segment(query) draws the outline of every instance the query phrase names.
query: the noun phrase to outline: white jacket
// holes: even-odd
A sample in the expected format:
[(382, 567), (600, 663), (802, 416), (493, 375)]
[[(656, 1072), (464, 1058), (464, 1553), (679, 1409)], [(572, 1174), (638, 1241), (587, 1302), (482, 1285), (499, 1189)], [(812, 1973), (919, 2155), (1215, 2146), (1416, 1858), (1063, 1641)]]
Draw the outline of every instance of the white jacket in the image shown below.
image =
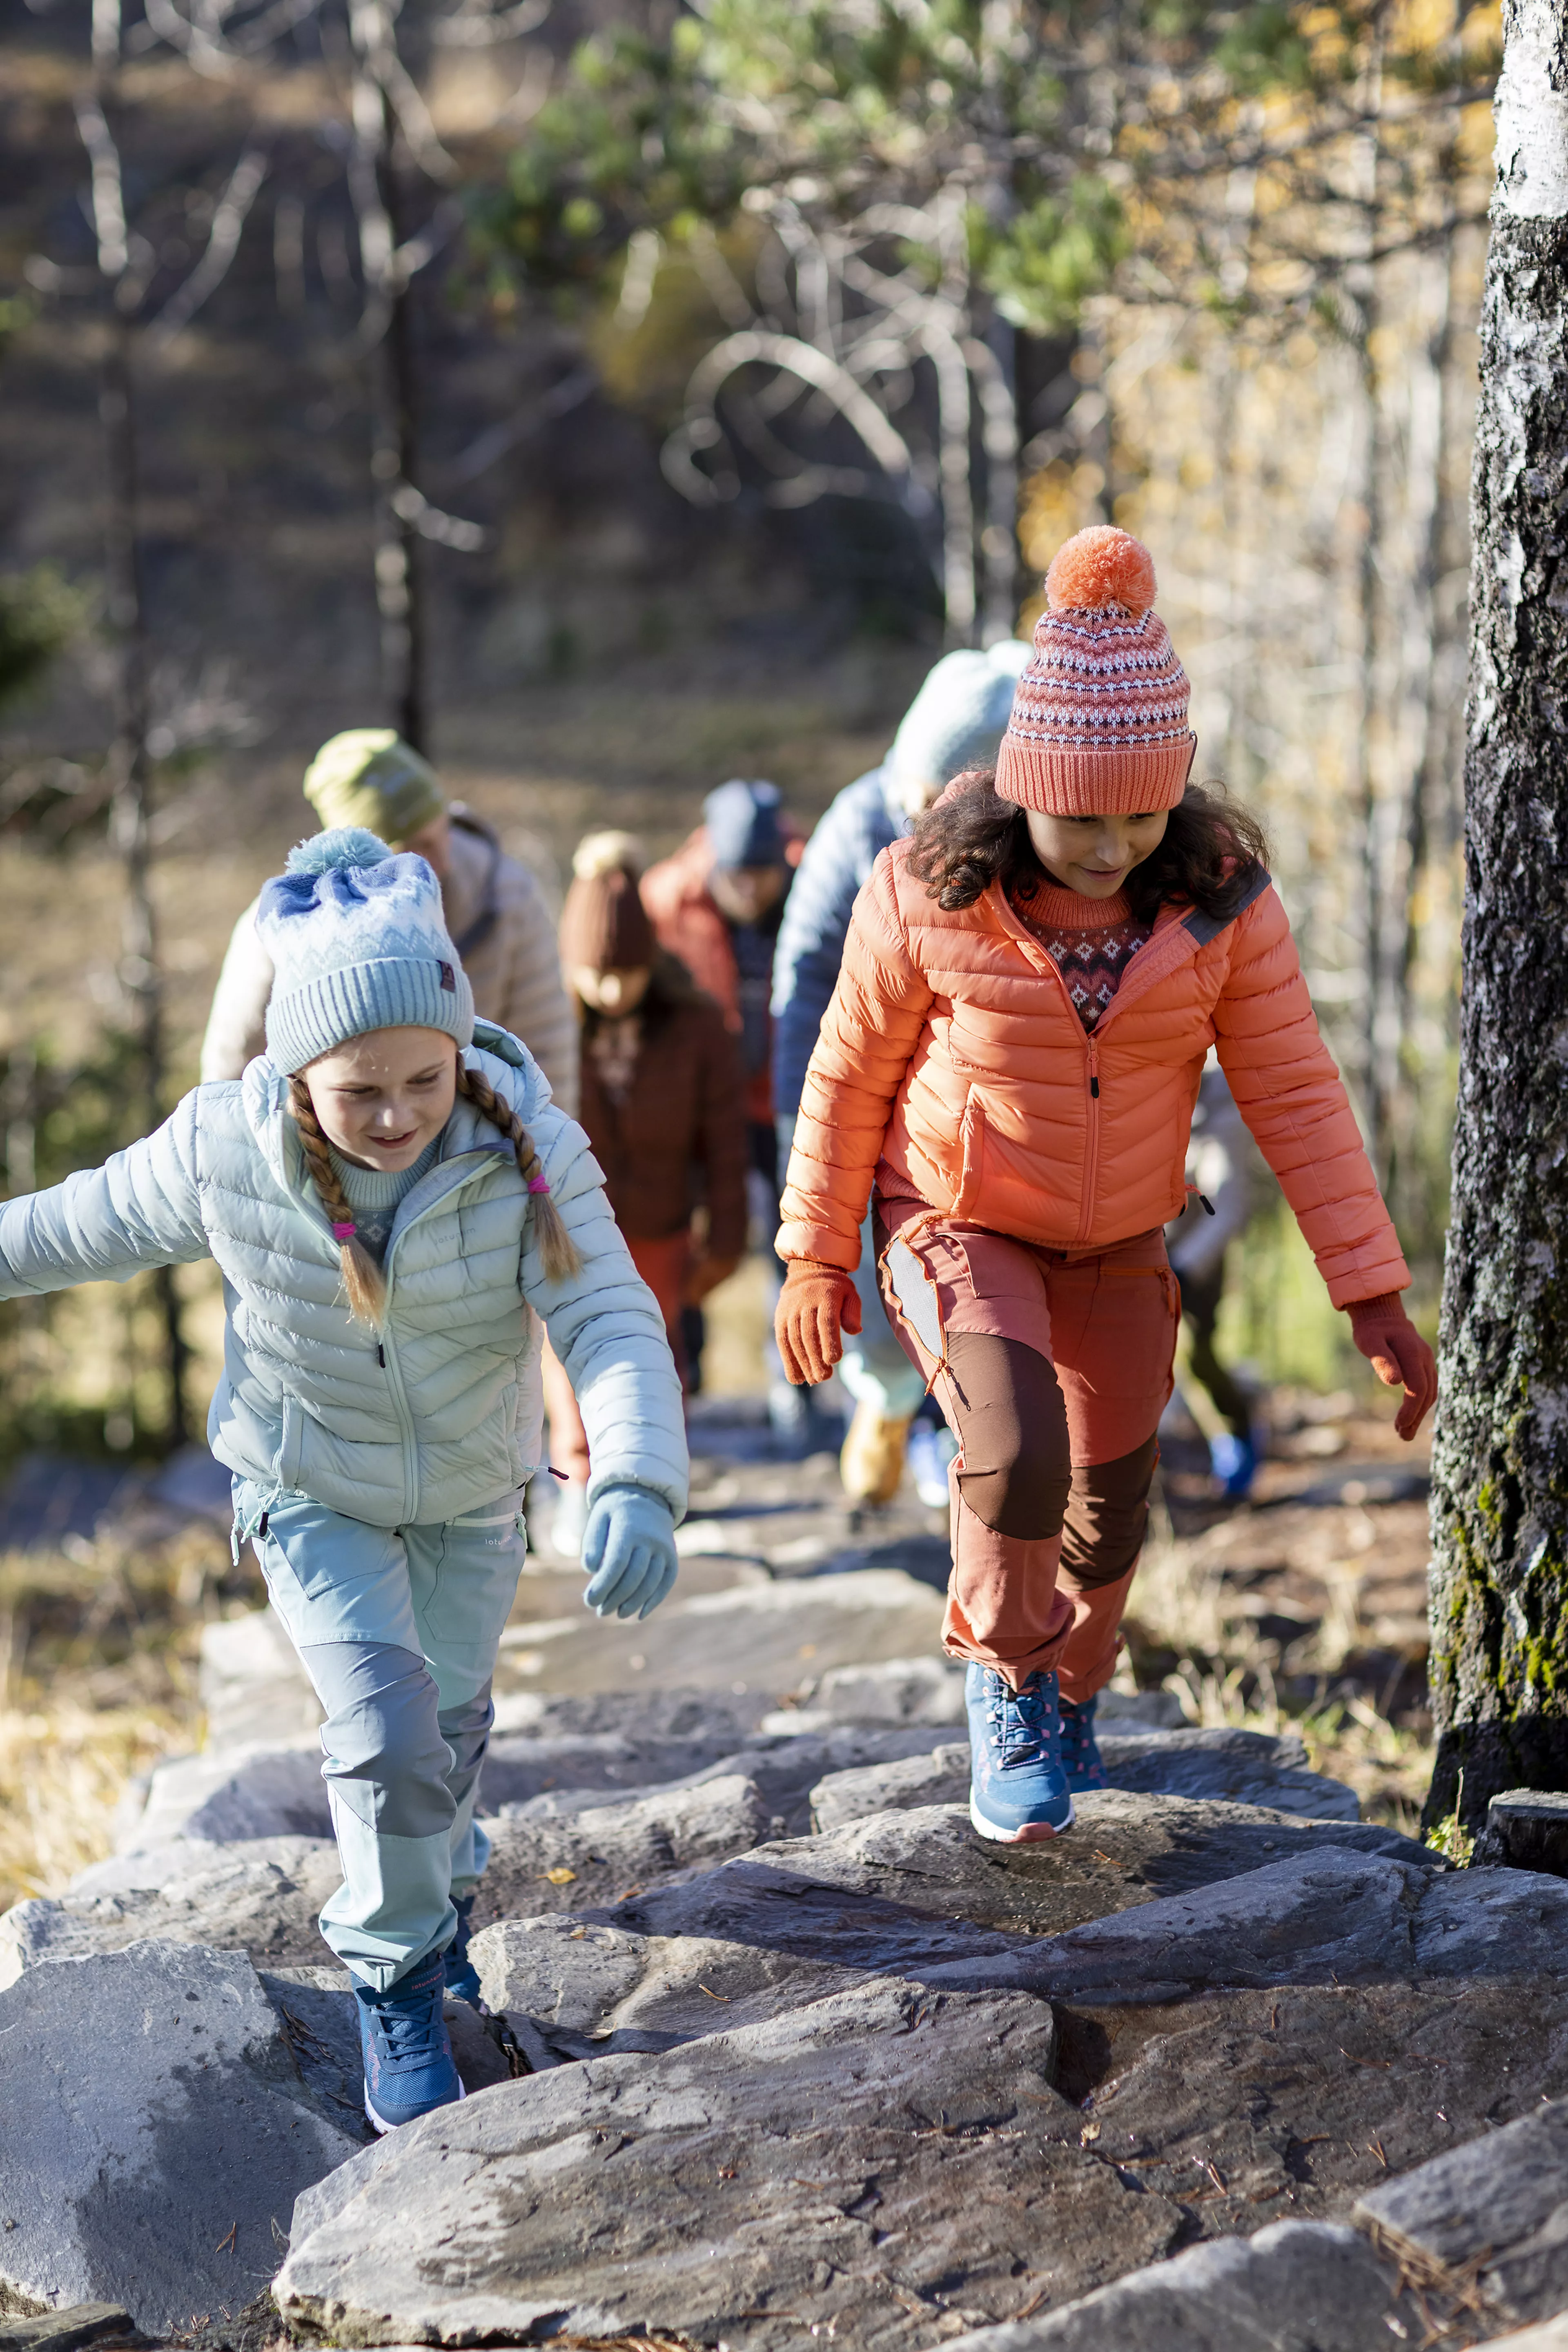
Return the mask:
[(16, 1297), (211, 1255), (223, 1272), (227, 1311), (224, 1371), (208, 1418), (211, 1449), (231, 1470), (276, 1492), (301, 1491), (329, 1507), (377, 1527), (446, 1521), (519, 1489), (542, 1464), (542, 1334), (545, 1326), (576, 1391), (593, 1455), (592, 1495), (616, 1482), (646, 1486), (682, 1516), (689, 1480), (681, 1393), (658, 1307), (631, 1263), (583, 1129), (555, 1108), (540, 1071), (517, 1040), (484, 1024), (466, 1057), (524, 1118), (584, 1269), (563, 1285), (544, 1280), (525, 1191), (510, 1142), (460, 1096), (432, 1167), (399, 1204), (385, 1255), (386, 1310), (379, 1334), (352, 1320), (342, 1290), (338, 1245), (305, 1167), (282, 1074), (260, 1057), (239, 1081), (199, 1086), (156, 1132), (95, 1170), (0, 1208), (0, 1297)]
[[(556, 1102), (570, 1114), (576, 1113), (579, 1026), (562, 981), (555, 923), (540, 885), (529, 869), (504, 854), (488, 824), (458, 805), (451, 810), (450, 872), (442, 890), (447, 924), (474, 992), (479, 1015), (523, 1040), (545, 1074)], [(201, 1080), (237, 1079), (250, 1062), (265, 1053), (265, 1013), (273, 982), (273, 964), (256, 931), (254, 899), (235, 925), (216, 991), (201, 1053)]]

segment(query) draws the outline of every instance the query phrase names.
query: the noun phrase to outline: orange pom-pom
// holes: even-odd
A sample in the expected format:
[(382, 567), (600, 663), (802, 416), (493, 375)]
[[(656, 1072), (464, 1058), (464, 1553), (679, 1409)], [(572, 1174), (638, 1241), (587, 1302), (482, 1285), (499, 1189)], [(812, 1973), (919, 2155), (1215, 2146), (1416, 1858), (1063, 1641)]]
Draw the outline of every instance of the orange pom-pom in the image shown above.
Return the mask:
[(1079, 531), (1058, 550), (1047, 572), (1046, 588), (1049, 610), (1098, 610), (1115, 604), (1138, 619), (1152, 608), (1156, 592), (1155, 568), (1148, 549), (1135, 537), (1113, 525), (1099, 525)]

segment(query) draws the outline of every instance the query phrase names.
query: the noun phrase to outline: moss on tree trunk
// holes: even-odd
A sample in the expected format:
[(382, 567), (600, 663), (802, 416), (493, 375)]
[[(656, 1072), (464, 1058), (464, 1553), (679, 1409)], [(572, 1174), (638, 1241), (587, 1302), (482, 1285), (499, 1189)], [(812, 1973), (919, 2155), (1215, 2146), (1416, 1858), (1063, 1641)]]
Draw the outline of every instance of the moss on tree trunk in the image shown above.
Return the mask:
[(1452, 1813), (1477, 1828), (1493, 1794), (1510, 1785), (1568, 1790), (1568, 56), (1561, 11), (1546, 0), (1509, 0), (1497, 113), (1499, 173), (1483, 300), (1481, 379), (1473, 477), (1472, 646), (1466, 770), (1468, 861), (1460, 1075), (1454, 1154), (1454, 1196), (1442, 1319), (1442, 1385), (1434, 1455), (1431, 1692), (1439, 1742), (1427, 1819)]

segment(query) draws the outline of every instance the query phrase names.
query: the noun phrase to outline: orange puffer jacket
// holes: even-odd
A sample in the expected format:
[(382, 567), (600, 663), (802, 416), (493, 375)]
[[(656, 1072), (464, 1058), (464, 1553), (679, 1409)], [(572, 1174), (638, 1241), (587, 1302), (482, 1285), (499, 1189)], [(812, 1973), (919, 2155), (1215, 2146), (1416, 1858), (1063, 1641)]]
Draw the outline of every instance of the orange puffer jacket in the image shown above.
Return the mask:
[(1282, 904), (1266, 876), (1237, 915), (1220, 919), (1166, 907), (1091, 1035), (1085, 1033), (1054, 961), (1017, 919), (995, 884), (969, 909), (944, 913), (908, 869), (909, 843), (884, 851), (856, 903), (840, 978), (807, 1073), (782, 1208), (780, 1255), (853, 1269), (859, 1257), (859, 1231), (879, 1157), (940, 1213), (1050, 1247), (1098, 1251), (1162, 1225), (1182, 1212), (1192, 1112), (1207, 1049), (1215, 1045), (1237, 1103), (1289, 1201), (1337, 1307), (1406, 1286), (1410, 1278), (1333, 1061), (1320, 1034)]

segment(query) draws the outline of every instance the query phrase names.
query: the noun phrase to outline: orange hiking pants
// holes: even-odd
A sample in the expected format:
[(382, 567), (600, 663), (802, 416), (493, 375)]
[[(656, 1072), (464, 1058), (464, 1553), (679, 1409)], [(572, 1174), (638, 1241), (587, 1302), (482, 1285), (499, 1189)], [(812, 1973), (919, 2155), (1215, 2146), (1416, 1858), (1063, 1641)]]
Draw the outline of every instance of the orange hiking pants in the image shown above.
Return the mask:
[(936, 1395), (962, 1449), (951, 1471), (952, 1559), (942, 1645), (950, 1655), (992, 1666), (1016, 1689), (1037, 1669), (1057, 1669), (1063, 1697), (1082, 1704), (1112, 1676), (1120, 1626), (1144, 1536), (1159, 1417), (1171, 1393), (1180, 1296), (1159, 1229), (1097, 1254), (1043, 1249), (970, 1225), (938, 1221), (917, 1201), (879, 1202), (876, 1225), (883, 1294), (902, 1345)]

